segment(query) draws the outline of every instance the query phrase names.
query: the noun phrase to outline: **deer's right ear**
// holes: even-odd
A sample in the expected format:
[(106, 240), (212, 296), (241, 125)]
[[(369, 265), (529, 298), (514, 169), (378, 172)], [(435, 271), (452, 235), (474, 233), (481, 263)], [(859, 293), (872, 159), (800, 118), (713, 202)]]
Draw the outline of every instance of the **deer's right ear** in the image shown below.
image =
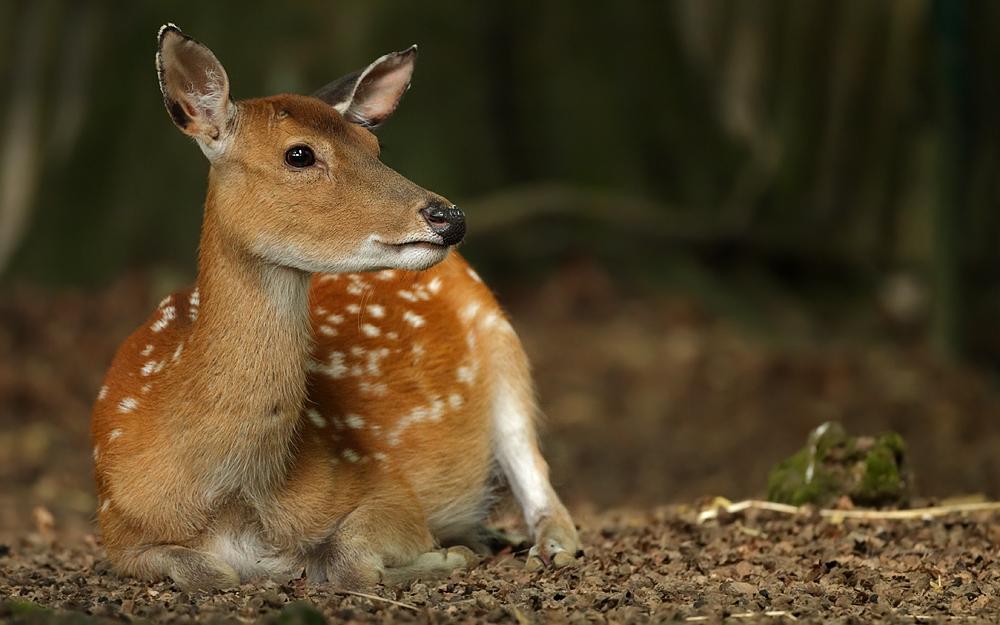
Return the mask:
[(167, 24), (159, 30), (156, 62), (161, 90), (167, 110), (176, 125), (185, 133), (197, 139), (206, 153), (211, 157), (211, 151), (224, 136), (235, 111), (235, 105), (230, 98), (228, 77), (222, 65), (208, 48), (196, 40), (187, 36), (173, 24)]

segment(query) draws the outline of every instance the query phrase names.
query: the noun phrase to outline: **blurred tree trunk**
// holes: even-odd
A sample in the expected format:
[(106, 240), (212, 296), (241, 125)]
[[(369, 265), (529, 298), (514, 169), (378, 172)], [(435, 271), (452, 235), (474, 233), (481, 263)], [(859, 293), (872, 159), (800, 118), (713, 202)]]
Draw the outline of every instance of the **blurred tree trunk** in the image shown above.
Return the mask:
[(48, 20), (52, 5), (51, 1), (37, 0), (22, 3), (15, 40), (10, 98), (6, 111), (6, 120), (0, 145), (0, 275), (4, 270), (27, 229), (39, 181), (41, 136), (42, 131), (43, 79), (47, 46)]
[(935, 0), (932, 19), (937, 38), (940, 80), (938, 189), (935, 214), (935, 255), (933, 272), (936, 292), (935, 339), (939, 347), (950, 356), (959, 357), (966, 351), (965, 321), (966, 305), (965, 271), (966, 210), (969, 152), (969, 84), (965, 46), (967, 38), (964, 0)]
[(515, 13), (517, 8), (506, 2), (496, 2), (492, 0), (481, 0), (481, 26), (483, 30), (482, 52), (483, 70), (487, 75), (487, 114), (492, 123), (493, 141), (497, 147), (501, 172), (501, 179), (507, 182), (520, 182), (531, 178), (533, 155), (529, 152), (523, 139), (524, 125), (517, 96), (519, 83), (516, 76), (514, 53), (520, 28)]
[[(6, 122), (0, 141), (0, 276), (4, 273), (30, 226), (42, 177), (56, 165), (67, 159), (81, 136), (88, 107), (90, 75), (96, 43), (99, 8), (96, 0), (38, 0), (19, 3), (16, 34), (12, 57), (12, 76)], [(45, 89), (50, 73), (55, 74), (51, 89)], [(66, 32), (60, 39), (55, 37), (60, 31)], [(55, 71), (51, 72), (51, 60), (55, 61)]]

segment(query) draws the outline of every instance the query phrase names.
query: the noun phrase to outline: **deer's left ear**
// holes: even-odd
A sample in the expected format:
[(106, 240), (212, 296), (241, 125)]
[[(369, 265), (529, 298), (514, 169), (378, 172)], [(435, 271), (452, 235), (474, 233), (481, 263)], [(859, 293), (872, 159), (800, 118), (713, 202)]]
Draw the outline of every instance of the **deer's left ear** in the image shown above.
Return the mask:
[(377, 127), (394, 111), (410, 83), (417, 54), (417, 46), (415, 45), (406, 50), (385, 55), (375, 61), (366, 68), (335, 80), (314, 93), (313, 97), (320, 99), (334, 108), (350, 123), (370, 129)]

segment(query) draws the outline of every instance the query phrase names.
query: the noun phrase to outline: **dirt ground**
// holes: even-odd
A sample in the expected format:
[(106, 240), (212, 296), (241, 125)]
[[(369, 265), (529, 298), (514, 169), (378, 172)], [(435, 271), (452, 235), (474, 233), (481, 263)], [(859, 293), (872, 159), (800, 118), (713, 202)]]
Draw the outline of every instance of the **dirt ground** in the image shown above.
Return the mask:
[(714, 495), (737, 499), (761, 496), (769, 467), (801, 446), (810, 430), (826, 420), (839, 420), (851, 435), (894, 429), (906, 438), (922, 504), (971, 493), (994, 499), (1000, 491), (1000, 395), (987, 373), (937, 360), (918, 346), (843, 339), (800, 340), (801, 336), (749, 336), (677, 295), (624, 296), (607, 275), (593, 267), (570, 267), (535, 288), (510, 290), (502, 297), (534, 363), (540, 401), (547, 418), (543, 438), (555, 482), (580, 524), (586, 553), (577, 568), (531, 575), (523, 571), (523, 553), (504, 553), (448, 580), (375, 590), (376, 598), (345, 594), (323, 584), (254, 582), (229, 592), (188, 596), (168, 582), (145, 584), (119, 578), (109, 569), (91, 521), (94, 507), (88, 427), (90, 406), (117, 345), (151, 310), (161, 293), (139, 274), (98, 292), (18, 286), (0, 288), (0, 599), (0, 621), (39, 622), (92, 618), (122, 621), (323, 623), (323, 619), (362, 622), (731, 622), (936, 622), (955, 616), (991, 623), (1000, 617), (1000, 513), (979, 512), (909, 520), (855, 520), (751, 510), (699, 523), (697, 513)]

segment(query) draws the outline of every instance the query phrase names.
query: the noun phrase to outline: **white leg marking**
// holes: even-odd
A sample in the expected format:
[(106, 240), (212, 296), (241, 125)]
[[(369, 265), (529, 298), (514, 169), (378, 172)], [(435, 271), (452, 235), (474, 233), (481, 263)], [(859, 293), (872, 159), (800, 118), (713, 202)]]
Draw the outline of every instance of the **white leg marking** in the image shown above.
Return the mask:
[(550, 488), (547, 477), (541, 473), (536, 462), (537, 445), (532, 424), (532, 404), (525, 405), (524, 398), (519, 397), (509, 381), (501, 377), (498, 382), (498, 390), (493, 405), (495, 439), (497, 459), (507, 477), (515, 496), (521, 504), (529, 529), (533, 531), (538, 521), (550, 508)]

